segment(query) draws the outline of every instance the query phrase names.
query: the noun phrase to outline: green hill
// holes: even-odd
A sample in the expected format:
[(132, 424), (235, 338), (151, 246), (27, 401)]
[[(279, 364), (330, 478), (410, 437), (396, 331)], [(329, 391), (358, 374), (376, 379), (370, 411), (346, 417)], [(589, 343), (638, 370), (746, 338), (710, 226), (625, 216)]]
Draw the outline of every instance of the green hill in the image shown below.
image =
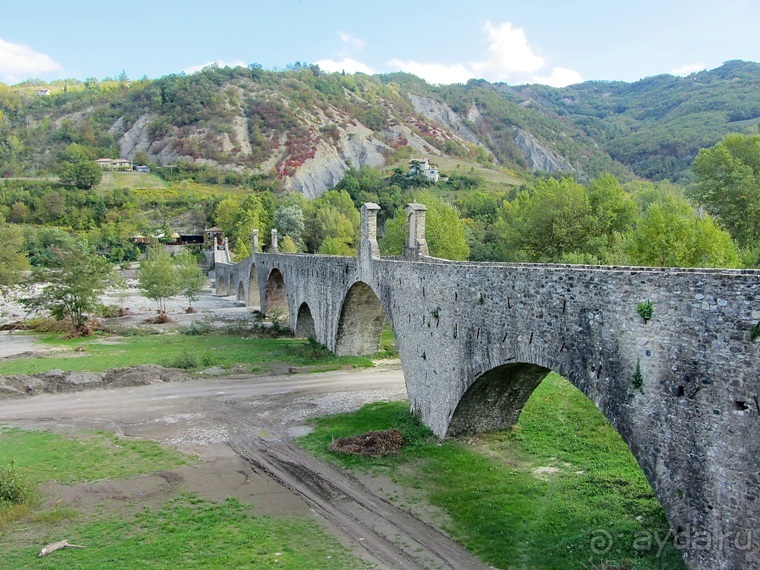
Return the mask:
[[(253, 177), (273, 177), (283, 187), (315, 197), (337, 184), (350, 167), (403, 165), (411, 158), (428, 157), (444, 171), (474, 167), (495, 184), (519, 184), (528, 172), (567, 173), (586, 179), (608, 171), (619, 178), (688, 179), (688, 167), (699, 148), (713, 145), (728, 132), (751, 132), (760, 122), (760, 64), (733, 60), (714, 70), (697, 73), (684, 78), (663, 75), (634, 82), (588, 82), (560, 89), (538, 85), (512, 86), (473, 80), (464, 85), (433, 86), (405, 72), (376, 76), (325, 74), (316, 66), (297, 64), (283, 71), (269, 71), (256, 66), (229, 68), (210, 67), (191, 75), (170, 75), (154, 80), (60, 80), (50, 84), (31, 81), (15, 86), (0, 85), (0, 177), (43, 176), (55, 173), (63, 150), (75, 142), (92, 158), (121, 157), (152, 163), (164, 178), (192, 177), (201, 182), (237, 184)], [(49, 95), (37, 94), (43, 88), (51, 90)]]

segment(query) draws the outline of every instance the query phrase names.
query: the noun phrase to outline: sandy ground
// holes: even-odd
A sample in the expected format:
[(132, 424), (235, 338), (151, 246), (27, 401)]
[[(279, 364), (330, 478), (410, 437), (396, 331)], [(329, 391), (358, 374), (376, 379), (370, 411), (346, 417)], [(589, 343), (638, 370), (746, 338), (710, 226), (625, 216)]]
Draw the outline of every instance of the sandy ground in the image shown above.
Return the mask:
[[(190, 325), (193, 321), (200, 320), (208, 322), (213, 326), (220, 327), (242, 320), (249, 321), (253, 320), (252, 307), (247, 307), (233, 296), (221, 297), (214, 294), (213, 279), (208, 279), (206, 286), (201, 292), (199, 297), (192, 305), (196, 312), (187, 314), (188, 300), (178, 296), (167, 301), (167, 313), (171, 319), (168, 323), (157, 325), (148, 323), (156, 314), (156, 302), (146, 298), (140, 294), (133, 271), (123, 273), (128, 288), (108, 292), (100, 298), (103, 305), (126, 309), (127, 313), (124, 317), (104, 318), (99, 320), (108, 327), (147, 327), (171, 330)], [(21, 354), (46, 352), (46, 348), (35, 340), (34, 335), (23, 334), (18, 331), (0, 331), (0, 359)], [(39, 316), (33, 313), (28, 313), (20, 302), (20, 298), (29, 294), (19, 290), (0, 296), (0, 326), (24, 321), (28, 317)]]
[[(107, 511), (131, 513), (166, 501), (184, 489), (216, 502), (232, 495), (253, 506), (256, 513), (314, 518), (358, 556), (379, 568), (422, 568), (477, 569), (486, 567), (436, 528), (446, 523), (444, 514), (424, 502), (411, 490), (401, 488), (386, 477), (344, 472), (305, 453), (292, 440), (309, 431), (308, 418), (353, 410), (373, 401), (406, 399), (406, 387), (398, 360), (365, 370), (273, 377), (231, 376), (58, 394), (47, 394), (0, 402), (0, 424), (72, 434), (85, 429), (107, 429), (126, 437), (148, 438), (199, 457), (200, 464), (136, 477), (72, 485), (48, 484), (44, 490), (47, 506), (68, 505), (82, 512)], [(195, 319), (206, 319), (218, 326), (251, 316), (251, 311), (231, 297), (215, 297), (209, 287), (195, 304), (198, 313), (185, 314), (186, 300), (178, 299), (168, 305), (173, 322), (161, 327), (176, 327), (190, 324)], [(104, 297), (104, 302), (129, 308), (130, 316), (107, 320), (125, 326), (150, 326), (144, 322), (154, 314), (154, 305), (133, 288)], [(29, 334), (2, 332), (0, 338), (0, 358), (44, 350)], [(13, 313), (13, 300), (5, 298), (1, 307)], [(402, 509), (388, 498), (405, 503)]]

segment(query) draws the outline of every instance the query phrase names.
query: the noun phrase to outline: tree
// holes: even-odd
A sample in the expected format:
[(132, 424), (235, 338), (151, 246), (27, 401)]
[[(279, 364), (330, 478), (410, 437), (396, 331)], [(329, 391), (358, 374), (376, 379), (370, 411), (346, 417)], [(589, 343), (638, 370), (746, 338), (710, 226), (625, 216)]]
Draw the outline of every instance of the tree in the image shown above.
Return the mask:
[(58, 168), (57, 173), (62, 184), (75, 186), (81, 189), (87, 190), (99, 184), (102, 179), (102, 170), (99, 165), (92, 161), (87, 160), (78, 162), (64, 163)]
[(139, 288), (147, 298), (154, 300), (157, 304), (159, 316), (157, 321), (164, 322), (169, 319), (166, 314), (166, 301), (172, 297), (178, 295), (183, 289), (177, 272), (170, 256), (161, 246), (153, 246), (148, 249), (146, 256), (140, 264), (138, 283)]
[(274, 226), (282, 236), (289, 236), (297, 247), (302, 241), (302, 234), (305, 228), (304, 215), (301, 207), (295, 204), (281, 207), (275, 211), (274, 220)]
[(197, 299), (200, 292), (206, 284), (206, 278), (192, 253), (186, 251), (175, 258), (176, 269), (178, 278), (180, 283), (180, 293), (187, 298), (189, 303), (188, 312), (194, 312), (192, 308), (192, 303)]
[(712, 148), (700, 150), (692, 166), (697, 179), (697, 186), (692, 192), (692, 197), (720, 222), (725, 227), (740, 246), (760, 249), (760, 135), (729, 134)]
[(23, 239), (23, 235), (19, 228), (10, 224), (6, 224), (1, 214), (0, 216), (0, 248), (0, 293), (4, 291), (20, 282), (22, 278), (22, 272), (28, 269), (28, 260), (22, 251)]
[(136, 152), (133, 157), (132, 161), (134, 165), (145, 166), (149, 164), (150, 158), (147, 152), (141, 150)]
[(86, 324), (89, 314), (101, 308), (99, 298), (114, 279), (113, 267), (88, 244), (83, 241), (74, 241), (65, 249), (54, 249), (50, 265), (35, 268), (32, 275), (32, 280), (43, 285), (38, 294), (23, 301), (31, 309), (45, 309), (57, 320), (69, 319), (72, 329), (80, 334), (86, 335), (90, 332)]
[(279, 251), (283, 253), (298, 253), (299, 249), (295, 242), (289, 235), (285, 235), (279, 242)]
[[(430, 191), (420, 191), (415, 196), (416, 200), (427, 207), (426, 218), (426, 238), (431, 256), (455, 260), (467, 260), (470, 251), (466, 241), (465, 223), (459, 216), (459, 211), (453, 206), (440, 198)], [(398, 209), (394, 217), (385, 224), (385, 235), (379, 242), (384, 255), (398, 255), (402, 253), (406, 237), (406, 212), (402, 209)]]
[(561, 180), (551, 179), (538, 182), (532, 191), (524, 191), (518, 194), (513, 203), (504, 203), (497, 226), (502, 237), (505, 251), (504, 259), (540, 262), (558, 262), (567, 254), (574, 252), (591, 253), (599, 247), (599, 242), (594, 240), (598, 235), (589, 196), (585, 188), (570, 178), (565, 178)]
[(686, 200), (672, 195), (649, 206), (644, 216), (626, 242), (625, 249), (634, 264), (649, 266), (692, 267), (737, 267), (739, 263), (739, 253), (729, 234), (719, 228), (709, 216), (698, 218)]
[[(324, 241), (330, 237), (341, 242), (347, 247), (340, 247), (344, 251), (352, 250), (354, 253), (359, 230), (360, 216), (347, 192), (331, 190), (308, 204), (305, 213), (305, 220), (304, 241), (309, 252), (319, 252)], [(331, 250), (336, 250), (334, 242), (330, 247)]]

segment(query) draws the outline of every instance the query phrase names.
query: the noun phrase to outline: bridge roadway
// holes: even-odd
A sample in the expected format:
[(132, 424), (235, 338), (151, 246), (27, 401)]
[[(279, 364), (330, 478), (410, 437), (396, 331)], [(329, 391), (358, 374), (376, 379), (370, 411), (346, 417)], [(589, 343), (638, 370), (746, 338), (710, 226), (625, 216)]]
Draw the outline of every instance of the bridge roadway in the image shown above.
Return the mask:
[[(253, 236), (253, 255), (237, 263), (215, 263), (217, 293), (233, 295), (267, 313), (282, 309), (297, 336), (312, 336), (337, 354), (369, 354), (377, 351), (384, 322), (389, 320), (398, 344), (411, 410), (440, 437), (511, 427), (533, 391), (549, 372), (557, 371), (591, 399), (621, 435), (653, 487), (690, 569), (760, 568), (760, 320), (760, 271), (454, 262), (429, 257), (425, 240), (425, 207), (418, 204), (407, 205), (408, 223), (407, 241), (403, 258), (381, 258), (376, 239), (376, 204), (363, 205), (361, 238), (357, 257), (277, 253), (277, 231), (273, 229), (270, 253), (259, 252), (257, 231)], [(637, 312), (639, 303), (652, 301), (653, 317), (646, 321)]]

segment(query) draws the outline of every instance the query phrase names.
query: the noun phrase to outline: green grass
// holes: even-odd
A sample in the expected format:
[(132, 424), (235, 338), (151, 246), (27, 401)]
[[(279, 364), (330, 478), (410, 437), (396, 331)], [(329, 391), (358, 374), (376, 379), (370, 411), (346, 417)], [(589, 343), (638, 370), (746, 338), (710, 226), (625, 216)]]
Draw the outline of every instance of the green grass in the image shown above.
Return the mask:
[(154, 174), (134, 172), (103, 172), (102, 180), (98, 186), (98, 190), (129, 189), (163, 189), (168, 186), (163, 180)]
[(145, 440), (120, 438), (108, 432), (98, 431), (78, 436), (74, 438), (43, 431), (28, 431), (15, 428), (0, 427), (0, 465), (8, 465), (12, 459), (20, 472), (24, 473), (30, 483), (35, 484), (53, 480), (66, 484), (127, 476), (167, 469), (192, 463), (193, 459), (172, 450), (163, 448), (154, 442)]
[[(227, 368), (237, 365), (241, 365), (251, 370), (265, 370), (269, 367), (282, 362), (292, 366), (312, 366), (335, 365), (361, 367), (372, 366), (372, 359), (365, 357), (337, 357), (325, 350), (315, 350), (307, 340), (287, 338), (245, 338), (223, 335), (190, 336), (176, 334), (143, 336), (111, 337), (107, 343), (99, 342), (103, 337), (64, 339), (57, 335), (44, 335), (41, 340), (59, 352), (49, 356), (10, 359), (0, 362), (0, 375), (23, 374), (32, 374), (54, 369), (99, 372), (112, 368), (145, 364), (153, 364), (191, 368), (201, 368), (218, 365)], [(191, 355), (194, 359), (195, 366), (186, 366)], [(85, 348), (80, 353), (74, 350), (80, 347)]]
[[(409, 416), (406, 403), (379, 403), (366, 406), (357, 412), (317, 419), (315, 431), (299, 440), (310, 451), (350, 467), (371, 469), (382, 465), (401, 484), (420, 489), (431, 503), (440, 507), (449, 515), (450, 525), (446, 531), (485, 561), (501, 568), (555, 570), (590, 568), (671, 569), (685, 568), (672, 542), (657, 557), (657, 544), (652, 538), (652, 548), (643, 552), (634, 548), (637, 533), (657, 533), (662, 539), (669, 530), (662, 510), (636, 461), (615, 430), (587, 398), (558, 375), (551, 375), (539, 386), (526, 405), (517, 426), (513, 430), (481, 435), (470, 439), (439, 442)], [(340, 456), (326, 450), (331, 439), (391, 427), (399, 427), (410, 444), (398, 457), (375, 459)], [(615, 542), (609, 552), (596, 554), (590, 548), (597, 528), (609, 532)]]
[(65, 549), (43, 559), (36, 559), (41, 545), (61, 538), (51, 528), (45, 540), (31, 542), (23, 538), (3, 547), (3, 568), (14, 569), (33, 567), (43, 569), (75, 568), (83, 570), (150, 568), (155, 569), (200, 568), (231, 568), (326, 569), (361, 569), (370, 567), (354, 558), (333, 539), (329, 538), (315, 521), (251, 516), (248, 508), (235, 499), (230, 498), (217, 505), (185, 493), (157, 511), (148, 509), (134, 517), (104, 517), (67, 527), (67, 537), (70, 543), (84, 545), (85, 549)]
[[(320, 528), (315, 521), (252, 516), (248, 507), (231, 498), (217, 505), (188, 494), (181, 494), (157, 510), (146, 509), (138, 514), (110, 513), (104, 508), (86, 515), (64, 505), (45, 511), (34, 511), (31, 505), (0, 505), (0, 540), (2, 544), (2, 567), (10, 569), (35, 568), (75, 568), (82, 569), (121, 568), (308, 568), (321, 569), (366, 567)], [(0, 428), (0, 465), (13, 461), (33, 485), (53, 480), (63, 483), (74, 483), (107, 478), (111, 479), (167, 469), (190, 463), (194, 460), (149, 441), (125, 439), (106, 432), (95, 432), (74, 437), (9, 428)], [(42, 545), (61, 540), (62, 533), (71, 544), (86, 545), (85, 549), (64, 549), (40, 561), (36, 557)]]

